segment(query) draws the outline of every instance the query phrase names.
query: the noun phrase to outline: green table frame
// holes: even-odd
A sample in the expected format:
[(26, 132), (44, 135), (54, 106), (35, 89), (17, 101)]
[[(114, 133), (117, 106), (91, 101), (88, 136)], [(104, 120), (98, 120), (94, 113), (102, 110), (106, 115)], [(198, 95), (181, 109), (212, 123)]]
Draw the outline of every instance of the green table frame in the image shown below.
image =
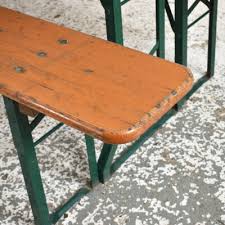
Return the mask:
[[(194, 25), (207, 15), (209, 15), (209, 26), (208, 49), (208, 63), (207, 72), (211, 77), (214, 73), (215, 61), (216, 32), (218, 0), (196, 0), (188, 9), (188, 0), (175, 0), (175, 15), (173, 15), (170, 5), (168, 0), (155, 0), (156, 10), (156, 43), (150, 52), (151, 55), (157, 52), (157, 56), (164, 58), (165, 56), (165, 10), (167, 15), (170, 22), (171, 27), (174, 32), (175, 36), (175, 62), (185, 65), (187, 65), (187, 52), (188, 50), (187, 45), (188, 39), (187, 37), (188, 33), (188, 29)], [(107, 39), (109, 40), (123, 45), (123, 31), (122, 18), (121, 7), (125, 4), (131, 0), (123, 0), (121, 3), (120, 0), (101, 0), (102, 5), (105, 9), (105, 13), (107, 33)], [(208, 10), (195, 20), (192, 23), (188, 24), (188, 18), (199, 3), (203, 3), (207, 6)]]
[[(200, 1), (209, 7), (210, 20), (209, 25), (209, 36), (208, 73), (195, 83), (191, 91), (176, 105), (157, 122), (151, 127), (137, 140), (124, 150), (118, 158), (114, 161), (114, 157), (117, 149), (117, 145), (104, 143), (99, 159), (96, 159), (95, 146), (94, 139), (88, 135), (84, 135), (86, 145), (90, 176), (90, 183), (76, 192), (73, 197), (68, 200), (65, 204), (58, 208), (52, 213), (49, 212), (43, 186), (37, 159), (35, 147), (58, 129), (64, 125), (61, 123), (54, 127), (36, 141), (33, 140), (32, 133), (44, 118), (44, 114), (38, 114), (30, 123), (27, 116), (20, 112), (18, 103), (4, 96), (4, 101), (14, 142), (19, 158), (24, 178), (36, 225), (48, 225), (55, 224), (70, 208), (99, 183), (105, 183), (122, 164), (150, 137), (170, 118), (177, 112), (182, 105), (199, 87), (213, 76), (214, 72), (216, 32), (217, 0), (197, 0), (188, 10), (187, 5), (187, 0), (175, 0), (175, 20), (173, 17), (167, 0), (156, 0), (156, 44), (150, 52), (150, 54), (157, 53), (157, 56), (165, 58), (165, 10), (167, 13), (172, 27), (175, 32), (175, 41), (176, 45), (175, 50), (175, 62), (186, 65), (187, 61), (187, 28), (199, 21), (199, 18), (193, 23), (189, 25), (187, 23), (188, 16)], [(121, 6), (128, 2), (128, 0), (121, 2), (118, 0), (100, 0), (105, 10), (106, 18), (107, 34), (108, 40), (123, 44), (122, 19), (121, 10)]]
[[(206, 16), (209, 15), (208, 48), (207, 65), (206, 74), (196, 81), (194, 85), (192, 90), (188, 93), (186, 98), (188, 98), (213, 76), (215, 71), (215, 56), (216, 44), (217, 22), (217, 18), (218, 0), (195, 0), (193, 4), (188, 8), (188, 0), (174, 0), (175, 4), (175, 15), (173, 15), (170, 4), (169, 4), (168, 0), (155, 0), (156, 10), (156, 43), (148, 54), (154, 55), (156, 53), (157, 57), (165, 58), (165, 11), (167, 15), (172, 29), (175, 35), (175, 57), (174, 62), (187, 66), (188, 44), (188, 29), (197, 23)], [(100, 0), (105, 11), (107, 38), (110, 41), (123, 45), (123, 33), (122, 16), (121, 7), (126, 4), (131, 0), (123, 0), (122, 2), (119, 0)], [(195, 19), (192, 23), (188, 24), (188, 18), (194, 10), (200, 3), (204, 4), (209, 9), (199, 17), (200, 18)], [(184, 100), (177, 104), (177, 108), (181, 107), (185, 101)]]

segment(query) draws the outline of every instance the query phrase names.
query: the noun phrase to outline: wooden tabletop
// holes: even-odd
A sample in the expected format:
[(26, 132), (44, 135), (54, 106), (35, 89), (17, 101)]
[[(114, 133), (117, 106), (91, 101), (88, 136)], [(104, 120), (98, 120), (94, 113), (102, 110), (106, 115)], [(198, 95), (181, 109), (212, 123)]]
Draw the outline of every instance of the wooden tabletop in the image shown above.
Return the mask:
[(185, 67), (154, 57), (75, 31), (4, 8), (0, 8), (0, 93), (16, 101), (56, 119), (102, 140), (107, 143), (112, 143), (116, 144), (129, 142), (139, 137), (191, 89), (193, 78)]

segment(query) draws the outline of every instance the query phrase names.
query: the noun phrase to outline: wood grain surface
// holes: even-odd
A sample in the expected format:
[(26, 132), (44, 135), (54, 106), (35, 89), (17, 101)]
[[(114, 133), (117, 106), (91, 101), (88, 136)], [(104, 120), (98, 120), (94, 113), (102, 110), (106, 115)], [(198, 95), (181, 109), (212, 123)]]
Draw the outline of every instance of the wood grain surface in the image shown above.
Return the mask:
[(182, 66), (112, 43), (26, 15), (1, 7), (0, 8), (0, 93), (32, 109), (36, 110), (108, 143), (120, 144), (135, 140), (160, 118), (186, 94), (192, 86), (193, 79), (189, 70)]

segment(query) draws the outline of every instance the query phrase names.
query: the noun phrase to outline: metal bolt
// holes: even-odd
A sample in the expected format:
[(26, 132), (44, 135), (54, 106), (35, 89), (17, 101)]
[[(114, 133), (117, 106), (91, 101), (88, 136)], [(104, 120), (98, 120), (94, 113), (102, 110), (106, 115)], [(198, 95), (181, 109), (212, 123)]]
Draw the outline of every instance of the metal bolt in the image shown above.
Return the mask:
[(68, 44), (70, 42), (66, 39), (59, 39), (58, 42), (59, 44), (64, 45)]
[(25, 69), (24, 68), (20, 66), (17, 66), (14, 68), (17, 73), (24, 73), (25, 71)]
[(42, 57), (42, 58), (47, 56), (47, 53), (42, 51), (38, 51), (40, 52), (37, 52), (37, 56)]

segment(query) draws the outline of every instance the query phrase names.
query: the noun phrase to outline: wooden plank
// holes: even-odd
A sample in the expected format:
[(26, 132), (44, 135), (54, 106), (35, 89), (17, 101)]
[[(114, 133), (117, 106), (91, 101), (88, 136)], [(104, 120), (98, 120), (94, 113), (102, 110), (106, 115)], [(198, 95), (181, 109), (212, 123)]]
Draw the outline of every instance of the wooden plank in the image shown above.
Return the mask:
[(37, 116), (38, 112), (37, 111), (32, 109), (25, 105), (21, 104), (19, 104), (19, 109), (21, 113), (22, 111), (22, 113), (31, 117), (33, 117)]
[[(75, 31), (4, 8), (0, 7), (0, 50), (0, 93), (17, 101), (32, 109), (36, 110), (108, 143), (116, 144), (129, 142), (137, 138), (142, 134), (185, 95), (192, 86), (193, 80), (191, 73), (185, 67), (154, 57)], [(59, 44), (58, 39), (68, 40), (67, 44)]]

